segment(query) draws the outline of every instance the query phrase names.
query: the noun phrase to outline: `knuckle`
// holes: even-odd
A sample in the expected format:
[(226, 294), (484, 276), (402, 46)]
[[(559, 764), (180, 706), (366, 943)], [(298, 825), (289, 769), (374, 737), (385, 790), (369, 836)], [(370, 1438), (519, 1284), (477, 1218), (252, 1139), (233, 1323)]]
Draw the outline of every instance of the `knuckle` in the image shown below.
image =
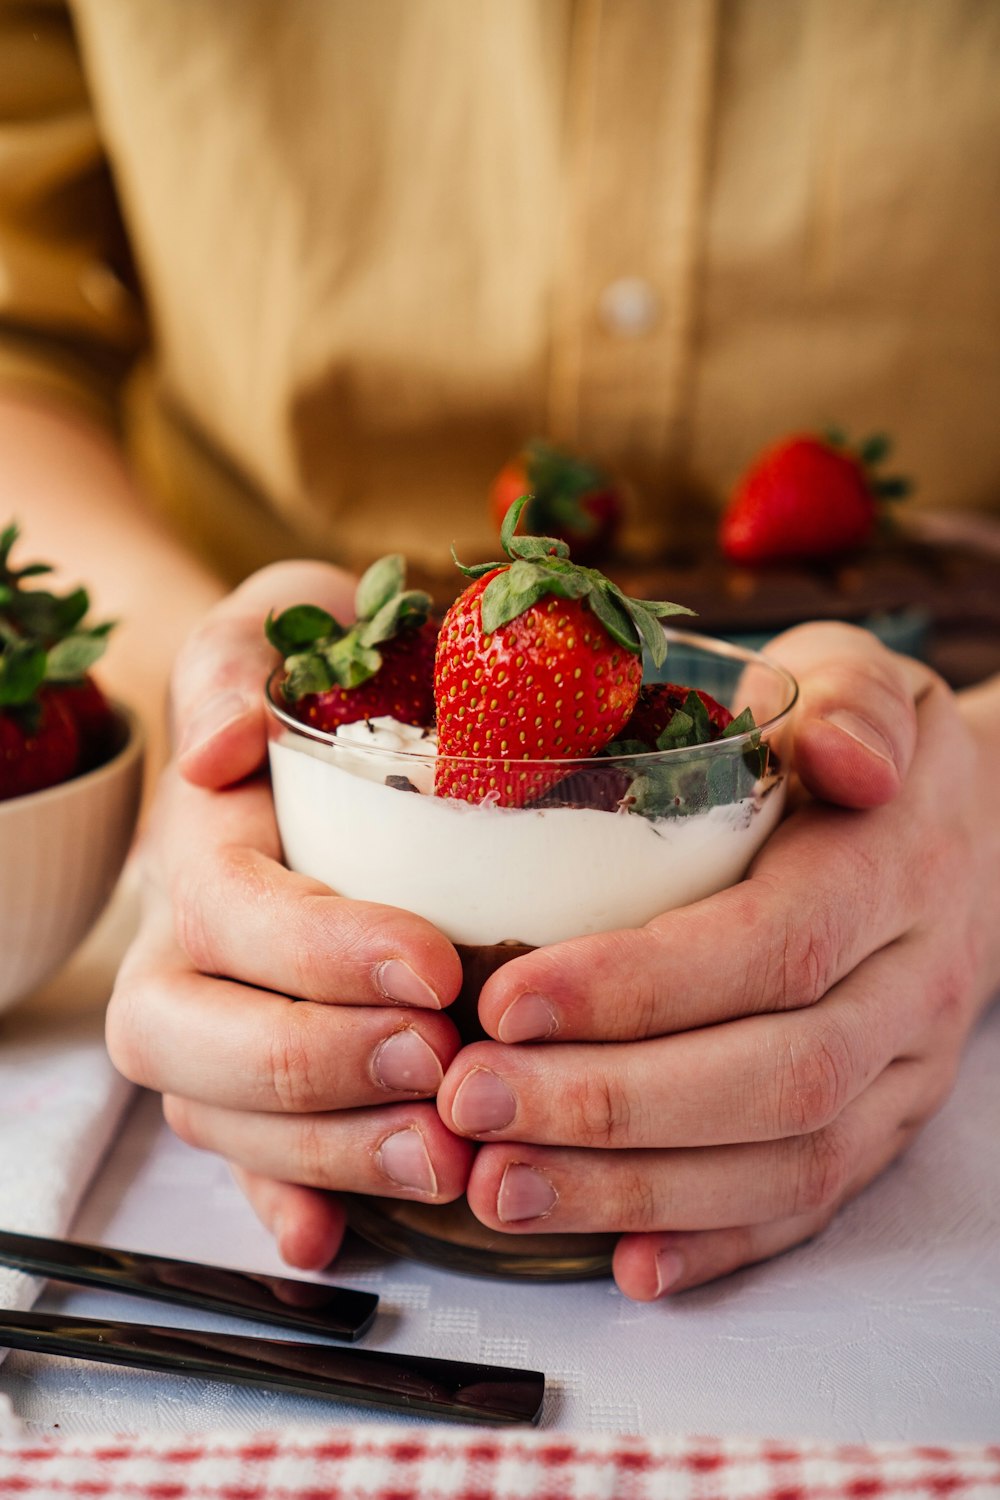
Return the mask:
[(266, 1081), (280, 1110), (286, 1113), (303, 1113), (315, 1108), (318, 1096), (316, 1081), (313, 1075), (313, 1060), (316, 1053), (310, 1023), (311, 1007), (306, 1003), (289, 1002), (279, 1007), (269, 1039)]
[(806, 923), (793, 913), (789, 913), (783, 926), (780, 943), (774, 955), (774, 989), (782, 1009), (797, 1009), (813, 1004), (827, 992), (834, 976), (837, 941), (832, 918), (829, 913), (820, 910), (810, 912)]
[(846, 1140), (840, 1131), (830, 1127), (803, 1138), (797, 1158), (797, 1173), (792, 1211), (794, 1215), (807, 1214), (821, 1214), (835, 1209), (846, 1192), (850, 1177), (850, 1164)]
[(173, 878), (172, 893), (175, 937), (179, 945), (195, 967), (204, 974), (219, 974), (225, 972), (228, 960), (222, 926), (230, 913), (241, 908), (259, 908), (268, 902), (270, 894), (257, 852), (240, 844), (220, 844), (195, 861), (187, 861)]
[[(195, 968), (204, 973), (216, 973), (220, 968), (218, 947), (213, 935), (210, 909), (203, 898), (202, 871), (186, 864), (177, 874), (173, 882), (172, 899), (175, 939)], [(216, 860), (210, 858), (208, 876), (210, 889)]]
[(614, 1229), (632, 1232), (648, 1232), (662, 1227), (664, 1219), (657, 1196), (648, 1173), (638, 1166), (625, 1166), (621, 1169), (621, 1178), (618, 1191), (618, 1214)]
[(325, 1124), (325, 1115), (304, 1115), (296, 1124), (293, 1180), (301, 1184), (323, 1188), (335, 1186), (331, 1179), (331, 1152)]
[(849, 1043), (841, 1031), (830, 1026), (815, 1034), (803, 1048), (793, 1044), (788, 1047), (780, 1071), (778, 1088), (777, 1125), (782, 1135), (807, 1135), (820, 1130), (838, 1117), (849, 1099), (852, 1074), (852, 1057)]
[(570, 1103), (574, 1142), (595, 1146), (609, 1148), (621, 1143), (627, 1135), (631, 1112), (628, 1101), (621, 1089), (614, 1085), (602, 1071), (595, 1070), (585, 1075), (571, 1096)]
[(976, 946), (971, 938), (960, 950), (950, 953), (948, 963), (941, 966), (931, 982), (929, 995), (931, 1019), (934, 1030), (947, 1033), (964, 1026), (975, 991), (979, 965), (979, 955), (975, 950)]

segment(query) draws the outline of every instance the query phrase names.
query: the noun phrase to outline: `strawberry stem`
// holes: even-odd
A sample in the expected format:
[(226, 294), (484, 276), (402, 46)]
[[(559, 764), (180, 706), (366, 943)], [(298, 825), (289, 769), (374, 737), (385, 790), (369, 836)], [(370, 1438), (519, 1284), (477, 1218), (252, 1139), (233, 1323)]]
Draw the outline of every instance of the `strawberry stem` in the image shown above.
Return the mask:
[(456, 564), (465, 576), (476, 579), (497, 572), (484, 591), (481, 602), (483, 631), (490, 634), (510, 622), (547, 596), (584, 600), (613, 640), (633, 655), (641, 655), (644, 647), (658, 668), (666, 657), (666, 641), (658, 620), (673, 615), (694, 613), (682, 605), (630, 598), (600, 571), (571, 562), (568, 545), (560, 539), (517, 534), (518, 521), (532, 497), (526, 494), (518, 498), (509, 508), (502, 523), (500, 541), (509, 563), (495, 562), (468, 567), (461, 563), (452, 549)]

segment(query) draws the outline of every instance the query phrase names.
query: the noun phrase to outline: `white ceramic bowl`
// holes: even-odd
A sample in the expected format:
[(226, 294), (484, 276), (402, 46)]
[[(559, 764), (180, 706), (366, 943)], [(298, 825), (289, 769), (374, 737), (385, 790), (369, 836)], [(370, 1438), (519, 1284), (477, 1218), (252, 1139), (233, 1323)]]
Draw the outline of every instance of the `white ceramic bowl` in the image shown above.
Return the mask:
[(137, 719), (129, 710), (116, 706), (122, 745), (110, 762), (60, 785), (0, 803), (0, 1011), (23, 999), (55, 973), (81, 943), (105, 907), (121, 871), (135, 829), (141, 794), (144, 734)]

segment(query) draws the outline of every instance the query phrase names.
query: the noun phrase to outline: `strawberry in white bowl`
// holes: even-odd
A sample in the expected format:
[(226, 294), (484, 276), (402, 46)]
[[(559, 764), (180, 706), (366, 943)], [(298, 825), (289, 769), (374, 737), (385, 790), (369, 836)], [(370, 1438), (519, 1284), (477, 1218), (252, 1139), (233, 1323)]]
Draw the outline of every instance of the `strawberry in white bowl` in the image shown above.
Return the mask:
[(0, 952), (0, 1009), (29, 995), (63, 964), (91, 928), (109, 897), (125, 860), (137, 817), (141, 790), (143, 735), (134, 714), (108, 701), (91, 670), (103, 652), (110, 626), (88, 624), (89, 597), (82, 587), (60, 595), (36, 584), (49, 565), (34, 563), (16, 568), (11, 560), (19, 530), (13, 523), (0, 532)]

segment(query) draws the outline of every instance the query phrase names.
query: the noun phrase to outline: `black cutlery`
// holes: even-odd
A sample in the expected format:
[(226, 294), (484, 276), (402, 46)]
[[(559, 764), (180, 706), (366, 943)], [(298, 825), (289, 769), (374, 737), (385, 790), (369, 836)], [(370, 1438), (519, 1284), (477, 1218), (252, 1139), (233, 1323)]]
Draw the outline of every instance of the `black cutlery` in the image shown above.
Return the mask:
[(545, 1385), (543, 1373), (481, 1364), (335, 1346), (27, 1312), (0, 1312), (0, 1346), (134, 1367), (364, 1403), (401, 1412), (417, 1412), (481, 1423), (535, 1423), (540, 1414)]
[(341, 1340), (355, 1341), (371, 1327), (379, 1303), (376, 1294), (283, 1277), (247, 1272), (84, 1243), (57, 1240), (0, 1230), (0, 1263), (58, 1281), (93, 1286), (230, 1315), (234, 1314), (290, 1329), (306, 1331)]

